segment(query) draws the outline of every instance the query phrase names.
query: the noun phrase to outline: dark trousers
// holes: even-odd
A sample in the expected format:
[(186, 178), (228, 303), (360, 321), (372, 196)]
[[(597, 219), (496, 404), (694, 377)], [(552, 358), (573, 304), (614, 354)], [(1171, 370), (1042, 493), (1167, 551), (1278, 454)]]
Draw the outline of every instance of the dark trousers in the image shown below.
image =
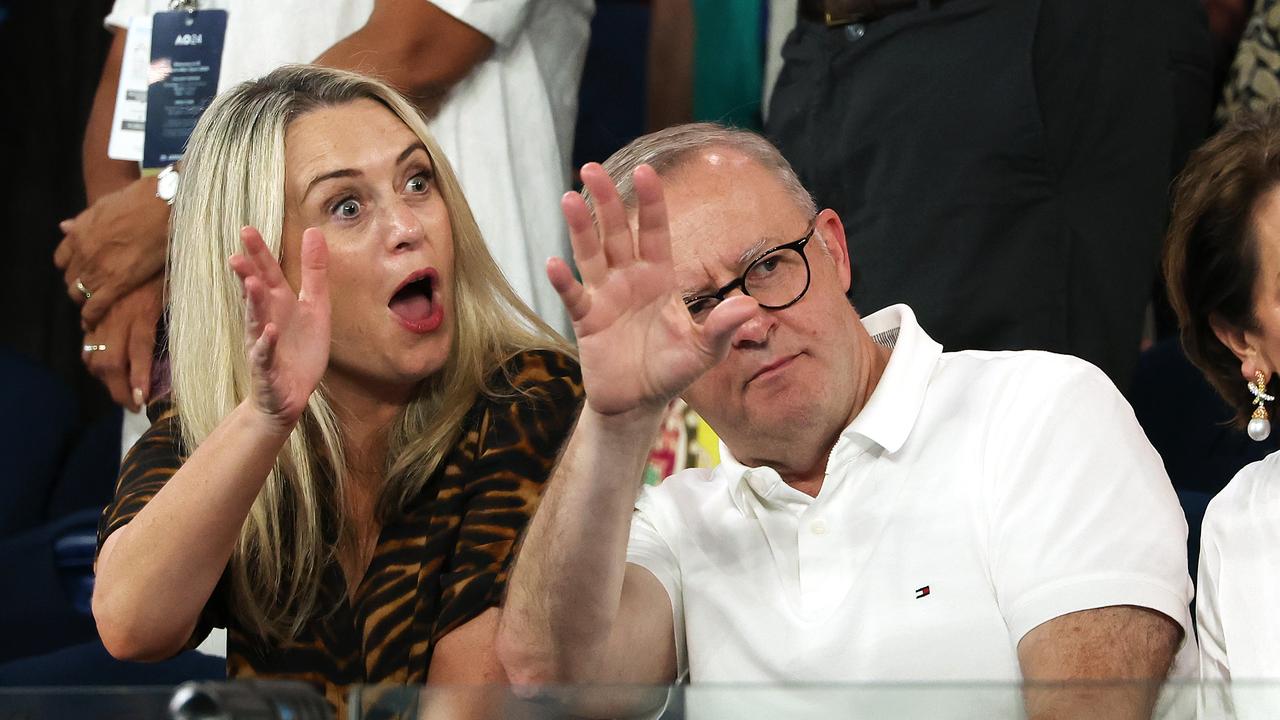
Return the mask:
[(1203, 92), (1206, 113), (1210, 97), (1208, 33), (1194, 0), (953, 0), (896, 13), (864, 24), (830, 28), (802, 20), (783, 48), (785, 64), (773, 95), (766, 129), (821, 205), (835, 209), (845, 221), (854, 273), (851, 297), (864, 314), (898, 302), (910, 303), (928, 332), (950, 349), (1042, 349), (1075, 354), (1095, 363), (1125, 388), (1133, 370), (1168, 206), (1168, 189), (1182, 131), (1175, 59), (1203, 69), (1203, 77), (1192, 73), (1192, 95)]

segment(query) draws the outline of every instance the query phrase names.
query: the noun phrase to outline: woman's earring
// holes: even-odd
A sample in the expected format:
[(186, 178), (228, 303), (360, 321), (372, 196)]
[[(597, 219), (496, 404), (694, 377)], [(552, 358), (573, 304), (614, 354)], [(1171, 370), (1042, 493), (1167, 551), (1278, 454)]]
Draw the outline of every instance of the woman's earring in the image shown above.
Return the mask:
[(1255, 376), (1255, 382), (1248, 382), (1248, 390), (1255, 398), (1253, 402), (1256, 407), (1248, 423), (1247, 432), (1250, 438), (1256, 441), (1263, 441), (1269, 436), (1271, 428), (1268, 413), (1265, 407), (1265, 402), (1274, 401), (1275, 397), (1266, 393), (1266, 376), (1259, 370)]

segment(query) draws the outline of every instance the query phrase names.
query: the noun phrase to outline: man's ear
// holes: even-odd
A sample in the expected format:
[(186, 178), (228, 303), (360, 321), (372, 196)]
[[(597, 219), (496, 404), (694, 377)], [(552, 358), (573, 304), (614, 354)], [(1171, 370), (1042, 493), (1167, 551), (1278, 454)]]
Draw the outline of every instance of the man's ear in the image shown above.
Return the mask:
[(820, 211), (815, 220), (815, 234), (824, 245), (826, 253), (833, 261), (840, 279), (843, 291), (847, 294), (850, 288), (851, 278), (851, 263), (843, 225), (837, 213), (829, 207)]
[(1259, 353), (1259, 338), (1254, 332), (1240, 328), (1234, 324), (1227, 321), (1217, 314), (1212, 314), (1210, 318), (1210, 325), (1216, 337), (1226, 347), (1241, 361), (1241, 372), (1243, 379), (1252, 380), (1257, 371), (1269, 376), (1271, 369), (1262, 367), (1264, 363)]

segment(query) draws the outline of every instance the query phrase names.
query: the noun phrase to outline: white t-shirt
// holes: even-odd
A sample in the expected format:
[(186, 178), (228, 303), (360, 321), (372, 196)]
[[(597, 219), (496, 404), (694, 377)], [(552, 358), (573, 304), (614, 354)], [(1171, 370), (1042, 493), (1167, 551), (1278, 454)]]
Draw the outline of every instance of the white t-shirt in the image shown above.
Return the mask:
[[(432, 0), (436, 6), (493, 39), (495, 51), (458, 84), (429, 126), (455, 170), (491, 252), (514, 289), (543, 318), (563, 333), (571, 331), (567, 315), (544, 273), (545, 260), (552, 255), (568, 256), (567, 233), (559, 211), (559, 197), (569, 186), (569, 171), (579, 86), (594, 0)], [(374, 0), (204, 0), (199, 7), (228, 10), (228, 25), (218, 89), (261, 76), (282, 64), (312, 61), (339, 40), (361, 28), (372, 12)], [(117, 0), (106, 20), (108, 27), (128, 27), (131, 16), (168, 10), (168, 0)]]
[(648, 569), (664, 585), (673, 605), (679, 670), (696, 683), (766, 682), (1018, 681), (1017, 643), (1032, 628), (1069, 612), (1115, 605), (1150, 607), (1177, 621), (1186, 634), (1172, 676), (1195, 677), (1196, 649), (1188, 608), (1192, 590), (1186, 566), (1186, 523), (1162, 464), (1135, 420), (1132, 410), (1103, 373), (1080, 359), (1041, 352), (942, 352), (905, 305), (894, 305), (863, 320), (877, 342), (895, 347), (884, 374), (865, 407), (841, 435), (828, 460), (826, 481), (815, 499), (791, 488), (771, 468), (745, 468), (722, 446), (722, 463), (716, 469), (689, 469), (643, 491), (635, 507), (627, 560)]
[[(1197, 624), (1199, 633), (1201, 678), (1210, 683), (1233, 682), (1234, 710), (1242, 717), (1274, 717), (1280, 704), (1275, 690), (1268, 694), (1263, 687), (1250, 687), (1249, 680), (1280, 680), (1280, 484), (1280, 452), (1244, 467), (1210, 503), (1203, 519), (1198, 577)], [(1207, 687), (1211, 699), (1221, 687)]]

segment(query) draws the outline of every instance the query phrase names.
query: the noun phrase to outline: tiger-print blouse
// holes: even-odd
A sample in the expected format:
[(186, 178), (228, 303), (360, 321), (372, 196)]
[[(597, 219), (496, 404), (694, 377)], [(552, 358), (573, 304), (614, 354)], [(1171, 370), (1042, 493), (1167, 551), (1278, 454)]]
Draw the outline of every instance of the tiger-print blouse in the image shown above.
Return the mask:
[[(336, 611), (308, 623), (296, 640), (267, 649), (247, 635), (228, 612), (226, 576), (212, 595), (190, 644), (194, 648), (214, 626), (228, 628), (228, 675), (232, 678), (262, 676), (303, 680), (317, 686), (340, 713), (347, 685), (373, 683), (424, 684), (436, 641), (501, 600), (517, 537), (533, 514), (555, 458), (572, 425), (583, 394), (579, 370), (573, 359), (550, 351), (528, 351), (515, 356), (508, 367), (516, 393), (499, 399), (481, 397), (469, 412), (457, 445), (418, 497), (411, 501), (400, 519), (382, 528), (371, 564), (350, 602), (343, 574), (336, 561), (323, 571), (322, 607), (337, 607)], [(130, 521), (174, 473), (185, 457), (174, 411), (163, 411), (124, 460), (114, 499), (101, 517), (97, 547), (113, 532)]]

